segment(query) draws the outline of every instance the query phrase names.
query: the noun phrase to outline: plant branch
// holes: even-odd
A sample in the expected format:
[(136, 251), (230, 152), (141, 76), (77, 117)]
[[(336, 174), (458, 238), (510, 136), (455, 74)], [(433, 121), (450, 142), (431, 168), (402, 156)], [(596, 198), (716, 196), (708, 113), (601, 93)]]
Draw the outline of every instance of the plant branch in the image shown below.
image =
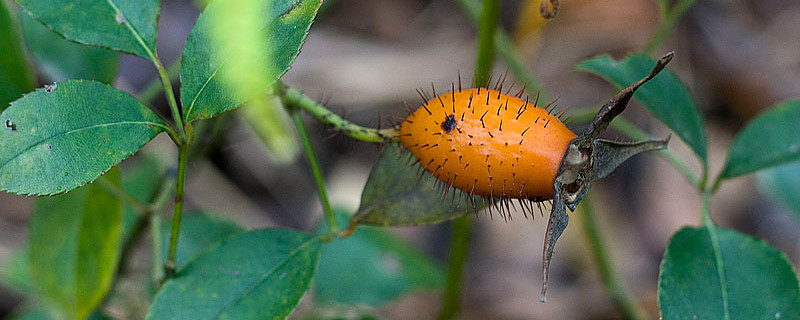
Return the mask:
[(290, 108), (290, 113), (297, 130), (299, 138), (301, 139), (314, 180), (318, 190), (319, 197), (323, 207), (323, 211), (328, 228), (328, 234), (337, 234), (340, 230), (334, 213), (329, 202), (324, 179), (320, 165), (313, 149), (307, 129), (303, 121), (301, 112), (296, 108)]
[(182, 216), (182, 211), (184, 200), (184, 189), (186, 168), (189, 145), (187, 142), (179, 146), (179, 152), (177, 174), (175, 192), (175, 201), (173, 213), (173, 218), (171, 228), (169, 247), (167, 260), (164, 265), (164, 276), (163, 281), (173, 276), (176, 271), (176, 260), (177, 246), (181, 220)]
[(311, 99), (295, 88), (279, 84), (279, 90), (283, 103), (290, 107), (299, 107), (322, 122), (333, 127), (349, 137), (362, 141), (380, 143), (397, 140), (398, 133), (395, 128), (379, 129), (363, 127), (355, 124), (344, 119), (330, 110)]
[(591, 250), (593, 260), (597, 268), (601, 280), (611, 295), (613, 300), (623, 314), (627, 319), (638, 320), (647, 319), (646, 314), (625, 289), (615, 268), (610, 257), (609, 253), (606, 249), (605, 242), (597, 224), (595, 213), (590, 200), (591, 196), (587, 195), (583, 199), (579, 207), (582, 214), (584, 231)]

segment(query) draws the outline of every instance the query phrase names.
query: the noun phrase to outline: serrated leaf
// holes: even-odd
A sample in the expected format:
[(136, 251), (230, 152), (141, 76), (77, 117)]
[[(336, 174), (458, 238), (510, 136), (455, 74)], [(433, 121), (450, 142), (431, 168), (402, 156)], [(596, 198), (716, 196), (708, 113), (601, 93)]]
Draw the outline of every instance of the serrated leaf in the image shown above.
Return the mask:
[(406, 152), (397, 144), (392, 144), (387, 146), (372, 170), (362, 193), (361, 202), (358, 212), (355, 218), (359, 223), (386, 226), (407, 226), (433, 224), (453, 219), (478, 210), (487, 205), (489, 201), (478, 196), (471, 196), (459, 193), (455, 190), (449, 190), (450, 197), (444, 198), (439, 181), (426, 171), (414, 166), (409, 166), (412, 162), (410, 153)]
[[(213, 117), (218, 114), (232, 109), (253, 98), (240, 96), (222, 80), (221, 75), (227, 71), (222, 71), (230, 57), (224, 52), (210, 51), (215, 17), (219, 10), (224, 10), (225, 2), (217, 1), (207, 6), (189, 35), (183, 54), (181, 69), (181, 101), (184, 108), (184, 117), (186, 122)], [(263, 34), (269, 49), (262, 57), (267, 70), (263, 70), (263, 85), (269, 86), (279, 79), (288, 69), (298, 54), (322, 0), (294, 0), (292, 1), (267, 1), (263, 13)], [(261, 89), (266, 92), (268, 86)]]
[(795, 213), (796, 218), (800, 218), (800, 162), (794, 162), (758, 172), (756, 176), (757, 178), (759, 190), (784, 205)]
[[(702, 116), (688, 90), (673, 73), (668, 71), (662, 72), (640, 88), (634, 96), (650, 111), (652, 115), (661, 121), (678, 135), (695, 153), (703, 163), (707, 163), (707, 148)], [(576, 66), (577, 70), (593, 73), (605, 79), (620, 88), (624, 87), (638, 80), (649, 73), (651, 68), (655, 64), (655, 60), (641, 54), (634, 54), (620, 61), (616, 61), (608, 55), (601, 55), (584, 61)]]
[(160, 1), (156, 0), (83, 0), (78, 2), (70, 0), (15, 0), (36, 19), (58, 34), (67, 39), (79, 43), (103, 47), (141, 56), (149, 59), (154, 56), (157, 32), (157, 23)]
[(737, 135), (730, 149), (725, 167), (720, 175), (720, 179), (731, 178), (779, 165), (800, 160), (800, 130), (797, 129), (800, 122), (800, 100), (795, 100), (782, 103), (761, 114), (747, 124)]
[(4, 126), (0, 132), (0, 141), (4, 141), (0, 153), (0, 190), (21, 194), (38, 195), (47, 195), (65, 192), (94, 180), (101, 174), (134, 153), (159, 133), (166, 130), (167, 126), (155, 113), (126, 93), (95, 81), (68, 81), (30, 93), (16, 101), (0, 115), (0, 121)]
[[(65, 319), (86, 319), (98, 305), (110, 288), (117, 266), (119, 254), (118, 248), (122, 226), (121, 218), (122, 207), (118, 199), (96, 185), (90, 185), (67, 194), (55, 197), (38, 199), (31, 219), (29, 269), (40, 298)], [(111, 183), (118, 183), (118, 177), (115, 170), (103, 177)]]
[(0, 39), (3, 39), (0, 48), (0, 112), (6, 108), (10, 102), (18, 98), (24, 93), (33, 89), (34, 83), (34, 72), (26, 61), (25, 54), (20, 36), (20, 29), (17, 22), (14, 18), (14, 14), (4, 1), (0, 1)]
[(39, 72), (47, 83), (60, 82), (75, 79), (95, 80), (105, 83), (111, 83), (116, 75), (120, 53), (105, 49), (77, 44), (64, 39), (55, 34), (26, 14), (22, 18), (23, 34), (31, 56)]
[[(659, 278), (659, 302), (661, 315), (665, 320), (676, 319), (800, 319), (800, 290), (794, 269), (783, 253), (763, 242), (731, 230), (711, 226), (710, 228), (682, 228), (671, 239), (662, 262)], [(719, 258), (715, 254), (714, 245), (719, 247)]]
[[(445, 276), (441, 267), (425, 254), (404, 241), (381, 228), (362, 226), (357, 229), (353, 235), (347, 238), (336, 238), (322, 248), (318, 270), (314, 280), (315, 301), (323, 303), (334, 303), (378, 306), (420, 288), (438, 289), (444, 285)], [(338, 221), (347, 222), (347, 215), (342, 215)]]
[(173, 279), (169, 280), (159, 292), (150, 308), (147, 319), (283, 319), (292, 312), (308, 288), (316, 267), (320, 246), (319, 239), (300, 232), (286, 229), (263, 229), (240, 234), (226, 239), (189, 261)]
[[(183, 218), (180, 225), (180, 235), (177, 249), (176, 264), (179, 269), (194, 256), (218, 242), (230, 236), (245, 231), (241, 227), (230, 221), (225, 220), (204, 212), (192, 212), (186, 214)], [(161, 229), (163, 244), (164, 261), (167, 259), (166, 255), (168, 251), (169, 239), (171, 228), (171, 223), (168, 224), (164, 223)]]

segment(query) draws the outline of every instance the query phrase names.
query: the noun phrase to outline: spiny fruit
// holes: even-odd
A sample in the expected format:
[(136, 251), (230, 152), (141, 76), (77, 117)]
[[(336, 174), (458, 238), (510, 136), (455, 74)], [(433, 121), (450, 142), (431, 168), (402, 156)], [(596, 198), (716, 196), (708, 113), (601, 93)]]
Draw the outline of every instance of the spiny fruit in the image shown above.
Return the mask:
[(666, 148), (669, 139), (627, 143), (604, 140), (598, 137), (625, 108), (637, 89), (656, 76), (674, 56), (671, 51), (657, 61), (651, 72), (622, 90), (601, 107), (587, 128), (578, 135), (570, 131), (547, 107), (543, 109), (520, 99), (489, 88), (459, 89), (430, 99), (419, 109), (407, 117), (399, 127), (399, 140), (419, 161), (423, 168), (445, 184), (472, 195), (488, 196), (492, 201), (501, 200), (508, 204), (510, 198), (538, 201), (552, 199), (552, 207), (546, 233), (543, 254), (543, 283), (540, 301), (544, 302), (548, 284), (549, 268), (556, 243), (570, 221), (566, 209), (574, 210), (589, 189), (592, 180), (602, 178), (631, 156), (642, 152)]
[(536, 101), (532, 102), (494, 90), (483, 88), (470, 88), (446, 93), (431, 99), (404, 120), (399, 126), (399, 140), (419, 161), (423, 168), (441, 181), (470, 194), (486, 196), (495, 199), (519, 198), (530, 199), (549, 199), (553, 197), (553, 186), (562, 160), (570, 142), (576, 137), (550, 109), (538, 107)]

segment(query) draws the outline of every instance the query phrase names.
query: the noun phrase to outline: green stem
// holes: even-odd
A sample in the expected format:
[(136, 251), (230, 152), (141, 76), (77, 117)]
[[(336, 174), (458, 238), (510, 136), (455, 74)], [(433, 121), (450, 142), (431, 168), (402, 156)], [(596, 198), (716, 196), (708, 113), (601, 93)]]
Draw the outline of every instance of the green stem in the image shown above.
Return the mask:
[(454, 319), (460, 307), (461, 286), (464, 266), (468, 250), (468, 244), (470, 236), (470, 227), (471, 221), (469, 216), (464, 216), (454, 220), (451, 224), (452, 228), (449, 263), (445, 292), (444, 302), (440, 313), (438, 319), (443, 320), (447, 320)]
[[(139, 100), (146, 103), (151, 101), (157, 97), (164, 89), (160, 77), (155, 79), (149, 83), (141, 90), (137, 96)], [(166, 72), (169, 79), (175, 79), (179, 74), (181, 65), (180, 60), (176, 60), (171, 64), (167, 67)]]
[[(691, 184), (696, 186), (698, 190), (702, 190), (704, 182), (702, 182), (683, 159), (669, 149), (656, 151), (656, 153), (668, 162), (686, 178)], [(610, 126), (625, 135), (635, 140), (645, 140), (652, 139), (650, 135), (626, 119), (619, 117), (612, 122)], [(574, 122), (580, 123), (589, 122), (594, 116), (597, 110), (590, 110), (590, 108), (584, 108), (570, 115), (570, 117)]]
[(182, 215), (182, 211), (184, 200), (184, 188), (188, 149), (190, 144), (186, 143), (179, 146), (178, 166), (175, 193), (175, 200), (168, 253), (167, 260), (164, 265), (164, 280), (173, 276), (176, 271), (176, 256), (179, 232)]
[(395, 140), (398, 135), (397, 130), (393, 128), (383, 129), (378, 129), (363, 127), (355, 124), (344, 119), (305, 95), (297, 89), (280, 84), (280, 91), (281, 97), (285, 105), (292, 107), (298, 107), (315, 117), (320, 121), (335, 128), (344, 134), (358, 140), (369, 142), (381, 143)]
[(476, 79), (478, 79), (478, 86), (489, 85), (484, 81), (488, 81), (488, 75), (490, 75), (494, 57), (494, 37), (498, 19), (500, 3), (498, 0), (484, 0), (480, 18), (478, 34), (478, 43), (476, 65)]
[(175, 123), (180, 141), (175, 142), (180, 145), (186, 143), (187, 136), (186, 135), (186, 130), (177, 102), (175, 95), (173, 91), (170, 78), (166, 70), (160, 60), (157, 56), (153, 56), (152, 62), (153, 62), (157, 70), (167, 98), (170, 108), (173, 120)]
[(606, 249), (605, 242), (596, 222), (594, 209), (591, 203), (589, 194), (583, 198), (580, 207), (584, 218), (582, 224), (591, 249), (592, 257), (598, 270), (601, 280), (609, 291), (614, 301), (626, 318), (635, 320), (646, 319), (646, 314), (630, 295), (622, 284), (619, 276), (616, 272), (608, 251)]
[[(541, 86), (528, 70), (523, 58), (517, 52), (513, 43), (507, 33), (500, 28), (496, 28), (494, 36), (494, 46), (498, 54), (504, 61), (513, 75), (522, 83), (527, 85), (526, 92), (532, 95), (538, 94), (541, 100), (546, 101), (547, 97), (541, 90)], [(477, 1), (471, 0), (459, 0), (458, 2), (464, 11), (476, 26), (480, 24), (481, 6)]]
[(320, 165), (316, 156), (306, 127), (303, 121), (301, 112), (295, 108), (291, 108), (290, 113), (296, 127), (300, 139), (301, 139), (313, 177), (318, 189), (319, 197), (323, 207), (323, 211), (328, 228), (328, 234), (337, 234), (340, 230), (334, 213), (329, 202), (324, 179)]
[(662, 23), (642, 51), (651, 56), (655, 50), (665, 41), (676, 25), (679, 20), (683, 17), (687, 10), (693, 6), (696, 0), (682, 0), (669, 9), (663, 6), (659, 6), (661, 12), (667, 11), (667, 13), (661, 15), (663, 16)]
[(120, 187), (102, 178), (95, 180), (95, 183), (106, 191), (138, 212), (142, 214), (146, 214), (152, 211), (152, 206), (147, 203), (135, 198), (126, 191)]

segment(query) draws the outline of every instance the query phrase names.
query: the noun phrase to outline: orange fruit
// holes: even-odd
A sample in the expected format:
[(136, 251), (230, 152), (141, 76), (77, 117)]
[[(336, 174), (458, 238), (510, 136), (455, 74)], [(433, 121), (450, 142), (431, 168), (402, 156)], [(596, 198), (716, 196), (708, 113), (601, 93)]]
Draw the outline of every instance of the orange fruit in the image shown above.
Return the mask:
[(429, 100), (420, 108), (408, 116), (399, 126), (399, 140), (419, 161), (421, 166), (439, 180), (472, 195), (479, 195), (497, 199), (519, 198), (540, 200), (553, 198), (553, 184), (568, 146), (577, 135), (566, 127), (558, 117), (535, 103), (494, 90), (483, 88), (470, 88), (446, 93)]

